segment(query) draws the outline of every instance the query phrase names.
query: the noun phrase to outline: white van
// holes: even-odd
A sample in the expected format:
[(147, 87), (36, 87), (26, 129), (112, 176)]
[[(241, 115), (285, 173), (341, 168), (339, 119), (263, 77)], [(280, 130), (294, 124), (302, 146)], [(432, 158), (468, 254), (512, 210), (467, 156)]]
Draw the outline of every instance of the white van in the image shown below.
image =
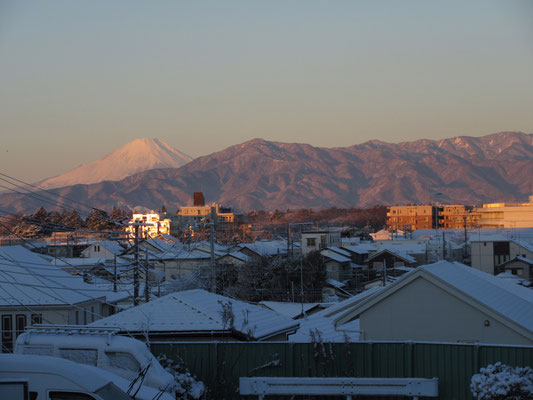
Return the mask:
[(133, 400), (130, 396), (116, 386), (112, 380), (94, 370), (95, 368), (82, 365), (66, 360), (54, 357), (38, 356), (27, 356), (11, 354), (0, 354), (0, 400), (62, 400), (67, 399), (90, 400)]
[(164, 369), (142, 341), (117, 335), (117, 329), (72, 326), (42, 325), (31, 326), (17, 338), (14, 353), (24, 355), (38, 355), (59, 357), (75, 362), (101, 368), (131, 381), (136, 379), (145, 385), (174, 394), (176, 383), (173, 376)]

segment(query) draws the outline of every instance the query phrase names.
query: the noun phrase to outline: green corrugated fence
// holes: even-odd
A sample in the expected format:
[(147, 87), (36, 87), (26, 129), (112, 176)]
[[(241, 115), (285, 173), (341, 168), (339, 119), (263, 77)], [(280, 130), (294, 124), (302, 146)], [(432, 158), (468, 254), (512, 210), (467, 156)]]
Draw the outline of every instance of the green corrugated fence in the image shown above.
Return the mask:
[(472, 399), (469, 386), (471, 377), (480, 368), (499, 361), (512, 366), (533, 366), (533, 347), (424, 343), (407, 342), (397, 343), (374, 343), (370, 342), (325, 344), (273, 342), (175, 342), (152, 344), (151, 349), (155, 355), (163, 354), (172, 359), (182, 359), (191, 372), (209, 388), (210, 399), (238, 399), (238, 377), (266, 376), (285, 377), (398, 377), (439, 378), (439, 399), (455, 400)]

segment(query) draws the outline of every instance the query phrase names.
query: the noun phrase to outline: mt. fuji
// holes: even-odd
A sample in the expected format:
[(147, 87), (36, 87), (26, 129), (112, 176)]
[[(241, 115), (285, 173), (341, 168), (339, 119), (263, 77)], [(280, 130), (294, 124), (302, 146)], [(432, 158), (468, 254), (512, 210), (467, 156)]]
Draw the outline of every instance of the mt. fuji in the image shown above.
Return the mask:
[(56, 177), (46, 179), (38, 183), (41, 188), (49, 189), (79, 184), (90, 184), (105, 181), (118, 181), (137, 173), (160, 168), (177, 168), (193, 161), (191, 157), (177, 150), (159, 139), (137, 138), (100, 159), (80, 166)]

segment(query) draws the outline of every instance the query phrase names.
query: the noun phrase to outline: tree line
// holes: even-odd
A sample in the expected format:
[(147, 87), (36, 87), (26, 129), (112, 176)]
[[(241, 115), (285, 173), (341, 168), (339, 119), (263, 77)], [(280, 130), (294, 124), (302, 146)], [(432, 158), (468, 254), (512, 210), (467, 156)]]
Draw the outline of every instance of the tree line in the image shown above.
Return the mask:
[(61, 211), (47, 211), (44, 207), (40, 207), (35, 213), (31, 214), (3, 216), (0, 220), (0, 234), (8, 236), (17, 236), (25, 238), (38, 238), (47, 236), (54, 232), (66, 232), (80, 230), (84, 229), (94, 231), (114, 231), (123, 230), (124, 228), (121, 222), (126, 222), (131, 216), (131, 211), (114, 207), (110, 213), (103, 210), (93, 208), (88, 215), (84, 218), (75, 210), (70, 211), (65, 209)]

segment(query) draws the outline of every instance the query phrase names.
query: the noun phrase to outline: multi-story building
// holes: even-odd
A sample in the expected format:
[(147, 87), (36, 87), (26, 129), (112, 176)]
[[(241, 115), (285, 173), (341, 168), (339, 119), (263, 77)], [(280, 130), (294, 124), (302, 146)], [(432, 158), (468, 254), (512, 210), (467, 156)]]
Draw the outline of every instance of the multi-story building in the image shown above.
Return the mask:
[(202, 191), (193, 193), (193, 205), (180, 207), (177, 212), (172, 218), (172, 234), (178, 236), (186, 230), (194, 232), (203, 222), (206, 222), (210, 219), (212, 207), (214, 209), (215, 217), (214, 222), (217, 230), (224, 230), (237, 223), (242, 222), (242, 218), (234, 214), (231, 208), (221, 206), (215, 203), (206, 206)]
[(318, 230), (314, 231), (303, 231), (302, 233), (301, 242), (302, 256), (314, 251), (318, 251), (328, 247), (335, 246), (341, 246), (341, 231), (337, 230)]
[(126, 227), (126, 231), (129, 233), (130, 237), (134, 237), (136, 227), (130, 224), (137, 223), (141, 223), (145, 225), (139, 225), (139, 233), (141, 237), (148, 237), (152, 238), (157, 237), (162, 234), (170, 234), (170, 219), (162, 219), (160, 214), (153, 213), (146, 214), (133, 214), (132, 219), (129, 221), (130, 225)]
[(533, 227), (533, 195), (531, 195), (528, 202), (524, 203), (495, 203), (485, 204), (481, 207), (476, 208), (474, 212), (479, 214), (479, 225), (483, 228), (529, 228)]
[(387, 229), (390, 231), (404, 230), (431, 229), (438, 227), (438, 206), (430, 205), (411, 205), (407, 206), (390, 206), (387, 215)]
[(440, 206), (439, 215), (439, 227), (446, 229), (464, 229), (466, 224), (467, 229), (478, 227), (479, 218), (480, 216), (478, 212), (473, 212), (472, 207), (458, 204), (451, 205), (444, 205)]

